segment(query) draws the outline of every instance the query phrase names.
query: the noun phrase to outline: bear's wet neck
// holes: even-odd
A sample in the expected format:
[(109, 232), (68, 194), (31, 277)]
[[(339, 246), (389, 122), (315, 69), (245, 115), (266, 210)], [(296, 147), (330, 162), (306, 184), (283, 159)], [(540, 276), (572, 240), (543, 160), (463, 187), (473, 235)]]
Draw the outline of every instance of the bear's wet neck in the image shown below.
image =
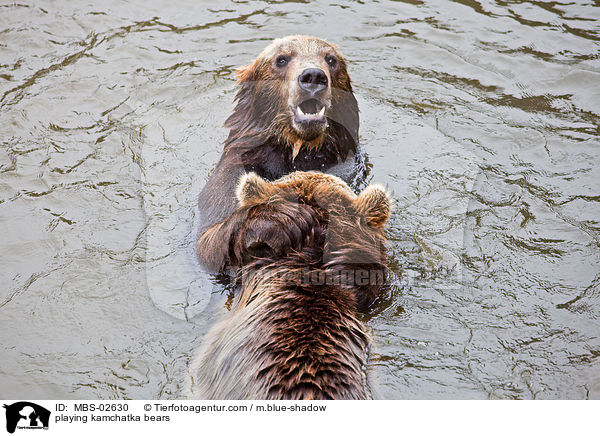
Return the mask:
[(244, 134), (232, 131), (226, 144), (226, 148), (235, 148), (232, 152), (238, 152), (246, 172), (253, 171), (268, 180), (275, 180), (294, 171), (325, 171), (356, 153), (358, 146), (352, 135), (343, 126), (331, 121), (323, 139), (317, 146), (309, 141), (301, 145), (295, 156), (294, 145), (281, 138), (263, 133), (257, 134)]

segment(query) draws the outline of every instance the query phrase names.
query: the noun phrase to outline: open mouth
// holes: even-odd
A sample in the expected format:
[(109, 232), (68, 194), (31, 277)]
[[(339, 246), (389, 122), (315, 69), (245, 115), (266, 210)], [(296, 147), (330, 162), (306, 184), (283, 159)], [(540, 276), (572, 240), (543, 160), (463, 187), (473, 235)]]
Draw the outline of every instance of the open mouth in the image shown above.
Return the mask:
[(295, 107), (291, 108), (295, 116), (295, 121), (302, 123), (311, 123), (315, 122), (320, 123), (326, 123), (325, 112), (325, 106), (319, 101), (315, 99), (310, 99), (301, 103)]

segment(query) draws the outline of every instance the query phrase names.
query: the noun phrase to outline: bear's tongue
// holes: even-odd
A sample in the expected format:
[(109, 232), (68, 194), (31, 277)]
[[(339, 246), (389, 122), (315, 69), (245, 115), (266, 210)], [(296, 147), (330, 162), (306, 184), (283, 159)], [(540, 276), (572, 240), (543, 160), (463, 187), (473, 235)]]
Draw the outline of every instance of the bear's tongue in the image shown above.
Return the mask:
[(325, 108), (318, 100), (310, 99), (305, 101), (298, 105), (298, 111), (299, 115), (307, 117), (322, 117), (324, 114)]

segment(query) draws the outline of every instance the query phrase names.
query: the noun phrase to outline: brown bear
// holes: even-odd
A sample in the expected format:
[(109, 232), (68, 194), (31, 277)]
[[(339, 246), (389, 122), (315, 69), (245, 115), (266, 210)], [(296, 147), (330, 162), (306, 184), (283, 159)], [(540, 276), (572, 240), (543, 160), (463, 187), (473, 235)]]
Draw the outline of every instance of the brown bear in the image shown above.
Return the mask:
[(239, 89), (236, 95), (236, 106), (223, 126), (230, 129), (221, 158), (206, 184), (199, 197), (202, 230), (226, 218), (236, 209), (235, 186), (241, 175), (251, 171), (268, 180), (274, 180), (296, 170), (313, 170), (324, 171), (355, 156), (357, 149), (359, 119), (357, 102), (353, 94), (351, 83), (344, 58), (335, 46), (321, 39), (307, 36), (289, 36), (274, 41), (261, 52), (256, 60), (237, 71)]
[(199, 252), (207, 263), (218, 269), (238, 267), (236, 278), (241, 288), (233, 307), (207, 334), (190, 367), (186, 390), (189, 397), (196, 399), (369, 399), (370, 395), (366, 382), (365, 368), (368, 338), (356, 314), (375, 300), (385, 282), (386, 260), (386, 240), (382, 230), (391, 212), (391, 201), (385, 190), (376, 184), (370, 186), (356, 196), (342, 180), (334, 176), (316, 172), (295, 172), (274, 182), (268, 182), (254, 173), (243, 176), (237, 190), (239, 207), (230, 217), (208, 229), (199, 241)]

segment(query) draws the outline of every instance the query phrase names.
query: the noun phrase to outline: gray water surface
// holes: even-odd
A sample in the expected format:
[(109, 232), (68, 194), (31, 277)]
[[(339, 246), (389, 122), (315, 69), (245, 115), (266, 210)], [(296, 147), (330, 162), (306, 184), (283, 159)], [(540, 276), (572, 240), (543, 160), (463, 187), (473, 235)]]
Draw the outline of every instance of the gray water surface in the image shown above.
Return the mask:
[(219, 157), (227, 131), (220, 126), (230, 112), (235, 91), (234, 69), (251, 61), (272, 38), (299, 33), (323, 37), (338, 45), (347, 58), (361, 112), (360, 138), (368, 168), (367, 182), (385, 183), (394, 195), (396, 208), (389, 229), (393, 282), (389, 294), (363, 318), (373, 338), (370, 362), (371, 385), (379, 398), (398, 399), (450, 398), (459, 399), (511, 398), (564, 399), (600, 398), (600, 3), (594, 2), (485, 1), (275, 2), (258, 1), (118, 2), (87, 3), (20, 0), (0, 3), (0, 385), (3, 398), (127, 399), (178, 398), (189, 357), (215, 319), (231, 303), (231, 292), (211, 276), (201, 273), (195, 260), (196, 198)]

